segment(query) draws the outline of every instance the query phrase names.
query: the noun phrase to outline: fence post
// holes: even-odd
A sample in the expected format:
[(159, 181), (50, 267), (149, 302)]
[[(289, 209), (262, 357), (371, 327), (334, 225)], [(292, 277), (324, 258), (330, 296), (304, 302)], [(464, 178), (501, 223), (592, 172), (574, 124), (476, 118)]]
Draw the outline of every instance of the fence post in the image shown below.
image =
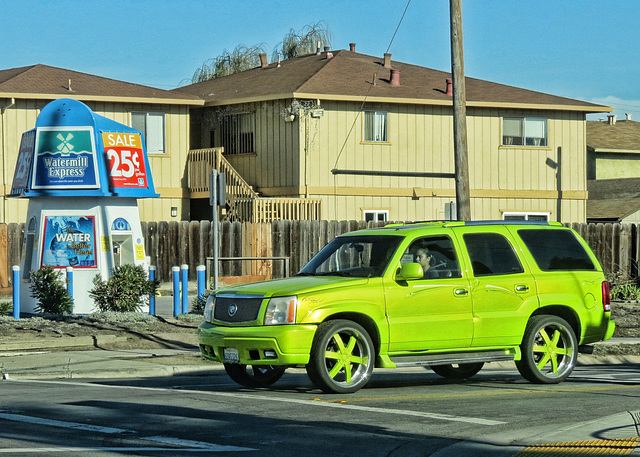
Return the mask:
[(173, 301), (174, 307), (173, 316), (176, 317), (180, 314), (180, 300), (179, 279), (180, 267), (176, 266), (172, 266), (173, 284)]
[[(149, 297), (149, 314), (151, 315), (155, 315), (155, 293), (151, 293)], [(155, 282), (156, 272), (156, 267), (155, 265), (151, 265), (150, 267), (149, 265), (149, 281), (154, 282)]]
[(206, 266), (202, 265), (198, 265), (196, 269), (197, 271), (197, 289), (198, 299), (204, 296), (206, 287)]
[(16, 320), (20, 318), (20, 266), (14, 265), (12, 268), (13, 274), (12, 278), (13, 294), (13, 316)]
[(184, 314), (188, 313), (188, 270), (189, 268), (187, 264), (181, 264), (182, 286), (182, 313)]

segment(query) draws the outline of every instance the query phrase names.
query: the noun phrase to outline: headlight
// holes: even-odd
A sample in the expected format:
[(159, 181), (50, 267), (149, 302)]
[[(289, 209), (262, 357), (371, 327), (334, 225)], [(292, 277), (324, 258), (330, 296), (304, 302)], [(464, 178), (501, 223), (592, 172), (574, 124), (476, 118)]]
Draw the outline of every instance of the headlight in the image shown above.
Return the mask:
[(204, 310), (204, 321), (207, 322), (211, 322), (213, 314), (213, 310), (215, 303), (215, 297), (212, 293), (208, 298), (205, 305)]
[(270, 325), (293, 324), (296, 322), (296, 316), (298, 301), (296, 296), (287, 296), (285, 297), (275, 297), (270, 299), (266, 311), (264, 325)]

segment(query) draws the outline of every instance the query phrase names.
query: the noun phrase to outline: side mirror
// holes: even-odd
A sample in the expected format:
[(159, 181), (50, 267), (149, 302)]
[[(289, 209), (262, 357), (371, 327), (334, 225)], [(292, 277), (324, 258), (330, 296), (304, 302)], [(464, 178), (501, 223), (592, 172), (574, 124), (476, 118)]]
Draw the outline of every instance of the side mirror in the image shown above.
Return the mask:
[(396, 275), (396, 280), (404, 280), (406, 281), (411, 280), (422, 279), (424, 274), (422, 266), (420, 264), (411, 262), (402, 265)]

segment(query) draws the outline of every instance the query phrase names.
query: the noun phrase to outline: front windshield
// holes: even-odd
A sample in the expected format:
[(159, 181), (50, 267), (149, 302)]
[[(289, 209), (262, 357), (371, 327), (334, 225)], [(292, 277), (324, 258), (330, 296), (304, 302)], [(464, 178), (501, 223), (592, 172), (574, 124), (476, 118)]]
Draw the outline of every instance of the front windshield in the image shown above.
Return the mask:
[(298, 275), (326, 276), (371, 277), (378, 277), (382, 275), (400, 243), (404, 238), (399, 236), (372, 236), (345, 236), (335, 238), (328, 244), (302, 269)]

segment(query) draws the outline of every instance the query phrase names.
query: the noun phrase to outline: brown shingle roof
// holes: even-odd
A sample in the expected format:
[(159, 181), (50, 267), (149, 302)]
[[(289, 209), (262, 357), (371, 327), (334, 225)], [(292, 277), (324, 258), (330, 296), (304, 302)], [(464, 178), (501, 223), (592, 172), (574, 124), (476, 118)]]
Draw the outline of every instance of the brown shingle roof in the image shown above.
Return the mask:
[(137, 101), (148, 103), (162, 103), (198, 105), (202, 103), (198, 98), (188, 94), (162, 90), (150, 87), (111, 79), (51, 66), (38, 64), (31, 66), (4, 70), (0, 70), (0, 97), (35, 98), (59, 98), (64, 97), (82, 100)]
[(587, 146), (599, 152), (611, 152), (622, 151), (631, 152), (633, 151), (640, 152), (640, 122), (628, 120), (621, 120), (613, 124), (601, 121), (587, 121), (586, 133)]
[[(204, 99), (207, 105), (217, 105), (269, 99), (290, 98), (325, 98), (347, 100), (361, 100), (366, 96), (368, 100), (402, 103), (416, 103), (450, 105), (453, 99), (446, 95), (446, 79), (451, 77), (450, 73), (394, 61), (391, 67), (400, 71), (400, 86), (390, 85), (390, 70), (383, 67), (383, 59), (350, 51), (341, 50), (333, 53), (333, 58), (327, 60), (325, 52), (319, 55), (309, 55), (282, 61), (280, 68), (274, 62), (266, 68), (256, 68), (232, 75), (179, 88), (173, 91), (196, 95)], [(466, 97), (468, 106), (496, 106), (549, 109), (559, 109), (589, 112), (612, 111), (609, 107), (527, 90), (472, 78), (466, 78)], [(376, 85), (371, 84), (375, 73)]]
[(589, 196), (587, 202), (587, 219), (591, 220), (596, 219), (617, 220), (621, 220), (639, 210), (640, 210), (640, 178), (624, 178), (622, 179), (588, 180), (587, 187)]

